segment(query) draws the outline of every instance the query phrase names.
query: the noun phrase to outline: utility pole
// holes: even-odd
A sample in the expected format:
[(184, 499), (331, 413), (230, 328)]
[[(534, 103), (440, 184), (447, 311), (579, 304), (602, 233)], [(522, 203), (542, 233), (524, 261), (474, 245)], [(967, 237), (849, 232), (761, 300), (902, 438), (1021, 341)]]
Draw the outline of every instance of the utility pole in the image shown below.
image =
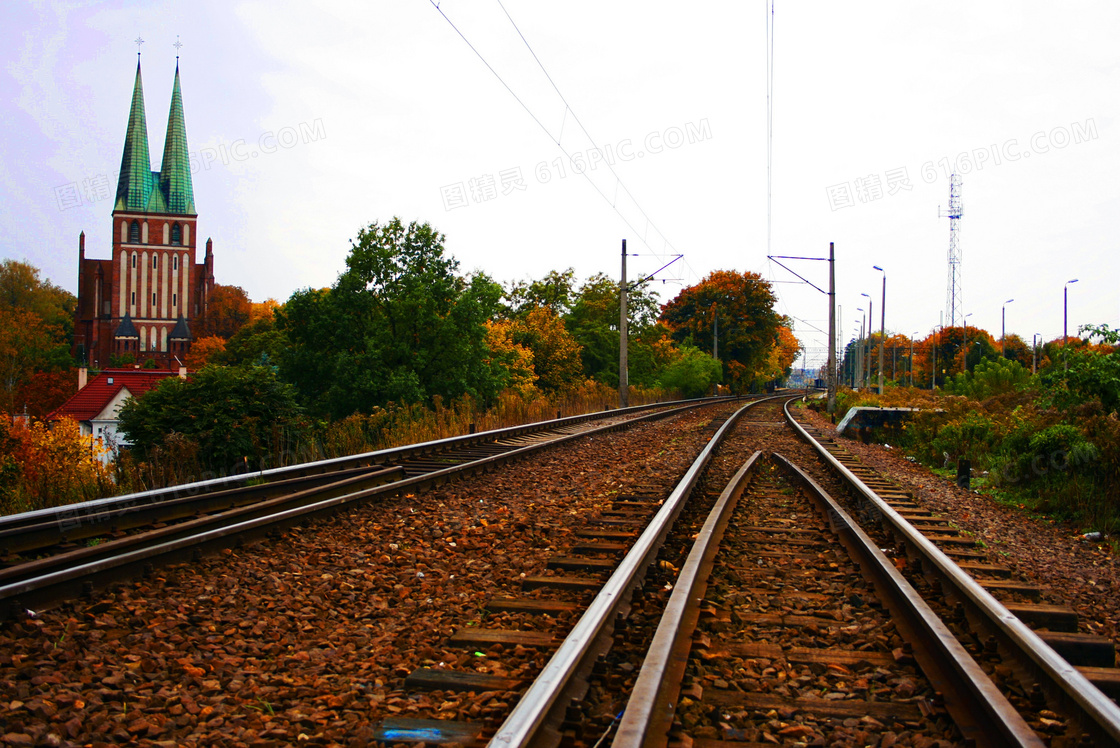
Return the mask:
[(836, 305), (835, 272), (835, 266), (834, 243), (830, 241), (829, 259), (829, 344), (827, 381), (828, 395), (827, 411), (831, 414), (835, 412), (838, 374), (837, 368), (836, 327), (837, 312)]
[(884, 351), (886, 339), (885, 336), (885, 301), (886, 279), (885, 270), (878, 266), (873, 267), (882, 273), (881, 321), (879, 356), (878, 364), (879, 366), (878, 391), (881, 396), (884, 391)]
[(628, 322), (627, 299), (628, 292), (627, 283), (627, 262), (626, 239), (623, 239), (621, 253), (620, 313), (620, 322), (619, 326), (620, 334), (619, 385), (620, 408), (625, 408), (629, 406), (628, 389)]

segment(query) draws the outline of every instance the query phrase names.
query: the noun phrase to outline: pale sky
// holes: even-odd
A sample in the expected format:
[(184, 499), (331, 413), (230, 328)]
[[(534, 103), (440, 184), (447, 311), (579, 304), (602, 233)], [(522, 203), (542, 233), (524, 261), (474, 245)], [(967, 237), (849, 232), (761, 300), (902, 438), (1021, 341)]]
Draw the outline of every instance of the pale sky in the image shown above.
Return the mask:
[[(835, 241), (842, 338), (849, 339), (870, 293), (879, 323), (880, 265), (887, 270), (887, 331), (927, 335), (945, 309), (949, 221), (937, 216), (948, 204), (950, 170), (961, 171), (964, 212), (960, 231), (964, 309), (972, 323), (999, 336), (1001, 307), (1007, 299), (1007, 332), (1053, 339), (1062, 333), (1062, 287), (1069, 279), (1069, 329), (1088, 323), (1120, 324), (1120, 146), (1116, 135), (1120, 100), (1120, 4), (1113, 2), (831, 2), (774, 0), (772, 211), (767, 249), (766, 3), (572, 2), (553, 4), (409, 0), (394, 2), (4, 2), (0, 24), (7, 32), (0, 72), (0, 257), (31, 261), (57, 285), (75, 291), (78, 233), (86, 231), (88, 257), (110, 257), (110, 219), (140, 38), (152, 168), (159, 168), (179, 38), (183, 97), (200, 234), (214, 239), (217, 282), (242, 286), (255, 301), (333, 283), (360, 226), (394, 217), (431, 222), (466, 272), (480, 269), (500, 281), (531, 278), (571, 266), (581, 279), (599, 271), (618, 276), (620, 239), (628, 239), (631, 275), (653, 272), (678, 252), (684, 257), (656, 278), (664, 300), (716, 269), (752, 270), (774, 280), (796, 281), (766, 255), (824, 256)], [(779, 311), (799, 318), (796, 331), (818, 365), (826, 342), (826, 297), (804, 285), (781, 283)], [(792, 268), (826, 288), (826, 263), (793, 261)], [(500, 82), (443, 16), (451, 20), (513, 92)], [(579, 176), (567, 156), (596, 167)], [(543, 64), (546, 78), (505, 11)]]

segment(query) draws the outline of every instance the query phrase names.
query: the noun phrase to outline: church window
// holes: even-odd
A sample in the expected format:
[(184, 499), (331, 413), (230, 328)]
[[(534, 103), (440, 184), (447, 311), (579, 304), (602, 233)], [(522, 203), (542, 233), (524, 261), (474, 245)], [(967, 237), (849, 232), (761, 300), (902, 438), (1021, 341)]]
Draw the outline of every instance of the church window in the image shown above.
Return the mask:
[(135, 268), (137, 267), (137, 256), (135, 252), (132, 255), (131, 259), (132, 267)]
[(157, 295), (154, 291), (152, 294), (152, 304), (154, 307), (157, 303)]
[(153, 255), (152, 262), (152, 268), (154, 269), (158, 269), (158, 257), (155, 255)]
[(179, 223), (172, 224), (171, 235), (171, 243), (177, 246), (182, 244), (182, 230)]
[(172, 307), (175, 307), (177, 304), (177, 294), (173, 293), (172, 296)]
[(134, 220), (131, 224), (129, 238), (130, 243), (140, 243), (140, 226), (139, 222)]
[(173, 258), (173, 270), (178, 270), (178, 263), (179, 265), (178, 255), (174, 255)]
[(136, 293), (134, 290), (132, 293), (131, 291), (130, 303), (131, 305), (135, 305), (136, 301)]

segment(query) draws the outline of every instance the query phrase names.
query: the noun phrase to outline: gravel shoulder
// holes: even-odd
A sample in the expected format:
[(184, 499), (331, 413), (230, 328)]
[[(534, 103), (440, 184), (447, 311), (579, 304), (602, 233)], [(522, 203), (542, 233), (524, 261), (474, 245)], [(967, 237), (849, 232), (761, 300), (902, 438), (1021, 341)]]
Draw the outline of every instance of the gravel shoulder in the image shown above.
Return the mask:
[[(1087, 541), (1071, 527), (1030, 517), (983, 494), (958, 488), (955, 484), (906, 459), (902, 451), (875, 444), (865, 445), (857, 440), (841, 438), (845, 447), (869, 464), (912, 490), (928, 508), (951, 520), (962, 530), (983, 542), (993, 562), (1003, 564), (1062, 598), (1080, 614), (1082, 631), (1099, 634), (1120, 642), (1120, 560), (1107, 544)], [(815, 411), (806, 410), (812, 423), (828, 433), (835, 434), (835, 426)]]

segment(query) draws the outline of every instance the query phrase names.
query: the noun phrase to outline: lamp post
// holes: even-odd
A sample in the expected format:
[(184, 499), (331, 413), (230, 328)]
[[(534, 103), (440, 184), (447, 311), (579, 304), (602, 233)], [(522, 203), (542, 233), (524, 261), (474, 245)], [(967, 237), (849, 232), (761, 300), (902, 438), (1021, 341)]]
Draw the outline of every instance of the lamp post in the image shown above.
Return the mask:
[(1005, 358), (1005, 337), (1006, 305), (1012, 303), (1015, 299), (1008, 299), (1004, 304), (1001, 311), (1001, 346), (1000, 350), (1001, 358)]
[(864, 378), (865, 386), (869, 387), (871, 379), (871, 333), (873, 321), (873, 300), (871, 296), (865, 293), (861, 293), (861, 296), (867, 297), (869, 305), (866, 330), (867, 331), (866, 340), (866, 351), (865, 360), (866, 372)]
[(1064, 368), (1068, 372), (1068, 356), (1067, 352), (1068, 340), (1068, 285), (1078, 282), (1078, 279), (1072, 279), (1065, 283), (1063, 289), (1063, 350)]
[(882, 395), (884, 388), (884, 359), (885, 337), (885, 300), (886, 278), (885, 272), (880, 266), (872, 266), (882, 273), (881, 317), (881, 321), (880, 334), (881, 334), (879, 356), (879, 371), (878, 386), (879, 394)]
[(864, 341), (866, 312), (861, 308), (856, 308), (861, 314), (858, 343), (856, 347), (856, 364), (855, 389), (862, 389), (863, 385), (864, 359)]

